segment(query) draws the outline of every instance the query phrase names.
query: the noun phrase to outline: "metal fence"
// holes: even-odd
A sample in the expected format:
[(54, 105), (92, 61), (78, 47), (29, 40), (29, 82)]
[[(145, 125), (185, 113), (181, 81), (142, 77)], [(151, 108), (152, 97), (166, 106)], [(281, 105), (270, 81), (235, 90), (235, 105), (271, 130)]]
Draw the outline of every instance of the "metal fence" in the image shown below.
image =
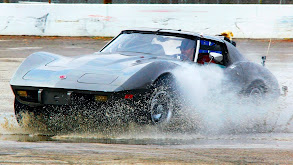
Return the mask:
[(293, 4), (293, 0), (0, 0), (0, 3), (34, 3), (38, 2), (49, 3), (79, 3), (100, 4)]

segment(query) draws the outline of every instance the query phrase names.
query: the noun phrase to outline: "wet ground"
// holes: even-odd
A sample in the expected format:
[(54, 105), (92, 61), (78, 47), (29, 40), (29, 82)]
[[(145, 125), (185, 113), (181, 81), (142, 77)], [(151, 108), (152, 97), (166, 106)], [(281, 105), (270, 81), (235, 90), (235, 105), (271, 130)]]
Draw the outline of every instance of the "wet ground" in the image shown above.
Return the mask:
[[(242, 53), (247, 55), (250, 60), (260, 63), (263, 55), (267, 56), (267, 67), (275, 74), (281, 85), (287, 85), (289, 89), (288, 96), (280, 98), (273, 108), (267, 110), (262, 123), (267, 125), (266, 129), (238, 132), (234, 132), (222, 130), (216, 133), (194, 132), (181, 133), (163, 132), (156, 128), (131, 126), (124, 132), (110, 134), (97, 131), (93, 132), (89, 131), (64, 133), (56, 135), (39, 133), (38, 131), (20, 128), (16, 122), (13, 110), (13, 95), (9, 85), (9, 81), (15, 71), (22, 61), (30, 54), (39, 51), (47, 51), (67, 56), (89, 54), (97, 51), (111, 39), (107, 38), (76, 38), (42, 37), (24, 37), (0, 36), (0, 91), (1, 95), (0, 104), (0, 164), (96, 164), (100, 163), (107, 164), (226, 164), (293, 164), (293, 94), (291, 90), (293, 86), (293, 40), (272, 40), (269, 50), (269, 40), (237, 40), (237, 46)], [(244, 123), (244, 128), (248, 128), (248, 120)], [(210, 122), (218, 122), (211, 117)]]

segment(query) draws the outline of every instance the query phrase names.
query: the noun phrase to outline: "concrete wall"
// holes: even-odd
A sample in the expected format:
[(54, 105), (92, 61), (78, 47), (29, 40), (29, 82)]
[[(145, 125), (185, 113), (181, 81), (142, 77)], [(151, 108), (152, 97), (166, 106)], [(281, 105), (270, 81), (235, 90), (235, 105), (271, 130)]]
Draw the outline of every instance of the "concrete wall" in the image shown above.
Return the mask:
[(52, 36), (115, 36), (123, 29), (138, 27), (149, 27), (158, 28), (179, 29), (198, 32), (206, 34), (218, 34), (225, 30), (232, 30), (235, 38), (293, 38), (293, 5), (125, 5), (83, 4), (0, 4), (0, 35), (29, 35)]

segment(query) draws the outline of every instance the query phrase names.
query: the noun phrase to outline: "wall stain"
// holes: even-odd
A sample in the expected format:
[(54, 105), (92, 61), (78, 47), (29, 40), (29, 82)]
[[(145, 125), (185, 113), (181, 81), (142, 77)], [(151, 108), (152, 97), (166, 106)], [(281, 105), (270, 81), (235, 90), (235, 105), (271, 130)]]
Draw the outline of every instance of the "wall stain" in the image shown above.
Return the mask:
[(82, 19), (82, 26), (81, 30), (83, 31), (82, 33), (90, 35), (99, 35), (99, 33), (103, 33), (103, 30), (104, 32), (106, 26), (105, 23), (109, 21), (104, 20), (104, 21), (98, 18), (84, 18), (86, 19)]
[(5, 26), (1, 29), (0, 30), (1, 31), (3, 31), (7, 29), (10, 23), (10, 19), (11, 20), (15, 17), (11, 17), (11, 16), (7, 18)]
[(96, 15), (87, 15), (91, 18), (100, 18), (99, 21), (101, 19), (103, 21), (113, 21), (113, 19), (116, 19), (110, 16)]
[(278, 30), (286, 31), (288, 32), (292, 32), (293, 30), (293, 16), (283, 16), (285, 17), (281, 17), (277, 22), (277, 26)]
[(66, 20), (57, 20), (54, 22), (59, 23), (77, 23), (81, 21), (78, 20), (74, 20), (70, 21)]
[(153, 22), (153, 23), (162, 25), (167, 26), (169, 22), (170, 21), (176, 19), (174, 18), (156, 18), (152, 20)]
[(47, 14), (39, 18), (36, 18), (36, 20), (35, 27), (39, 29), (39, 31), (40, 29), (42, 33), (45, 33), (46, 26), (47, 20), (47, 18), (49, 14), (48, 12)]

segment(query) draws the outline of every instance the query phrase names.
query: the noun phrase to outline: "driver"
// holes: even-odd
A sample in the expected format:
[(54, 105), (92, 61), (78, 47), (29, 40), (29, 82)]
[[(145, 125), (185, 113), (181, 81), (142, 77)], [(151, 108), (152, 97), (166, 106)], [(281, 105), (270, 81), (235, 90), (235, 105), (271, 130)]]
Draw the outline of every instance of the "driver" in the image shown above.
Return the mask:
[(184, 39), (183, 41), (182, 39), (181, 46), (179, 46), (181, 52), (180, 59), (184, 60), (188, 60), (193, 61), (194, 52), (195, 48), (195, 41), (193, 40), (188, 39)]

